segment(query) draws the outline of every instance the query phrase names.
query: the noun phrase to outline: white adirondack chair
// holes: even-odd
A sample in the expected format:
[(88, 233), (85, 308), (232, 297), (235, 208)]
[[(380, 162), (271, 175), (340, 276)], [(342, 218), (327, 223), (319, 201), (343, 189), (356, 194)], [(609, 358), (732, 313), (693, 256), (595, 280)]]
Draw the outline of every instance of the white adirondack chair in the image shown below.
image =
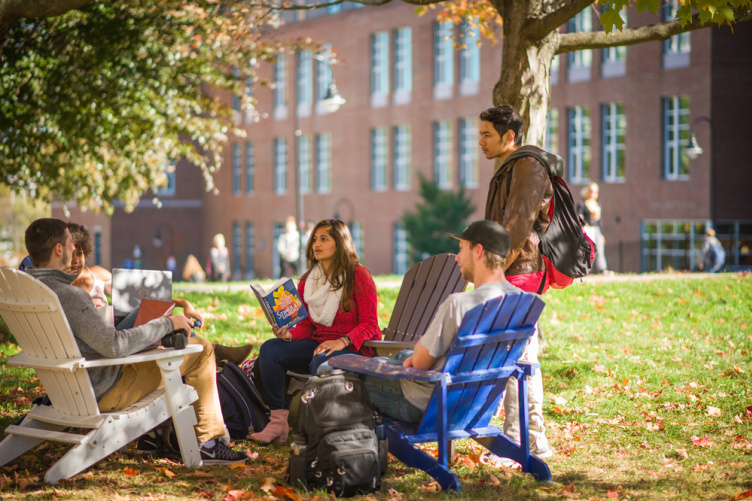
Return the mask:
[[(22, 352), (8, 358), (8, 365), (31, 368), (35, 370), (51, 401), (51, 406), (34, 406), (20, 425), (9, 425), (5, 431), (8, 435), (0, 444), (0, 467), (46, 440), (74, 444), (72, 448), (46, 472), (45, 480), (51, 484), (71, 477), (111, 454), (172, 416), (184, 463), (190, 467), (200, 467), (202, 463), (193, 426), (197, 423), (195, 413), (191, 405), (198, 397), (192, 387), (183, 384), (179, 369), (185, 354), (202, 351), (201, 345), (190, 345), (183, 350), (161, 349), (120, 358), (87, 360), (82, 357), (56, 294), (45, 285), (28, 274), (11, 268), (2, 267), (0, 271), (0, 314), (22, 348)], [(162, 373), (164, 385), (133, 405), (117, 412), (100, 412), (86, 368), (138, 363), (156, 360)], [(66, 433), (66, 428), (89, 429), (88, 434)]]

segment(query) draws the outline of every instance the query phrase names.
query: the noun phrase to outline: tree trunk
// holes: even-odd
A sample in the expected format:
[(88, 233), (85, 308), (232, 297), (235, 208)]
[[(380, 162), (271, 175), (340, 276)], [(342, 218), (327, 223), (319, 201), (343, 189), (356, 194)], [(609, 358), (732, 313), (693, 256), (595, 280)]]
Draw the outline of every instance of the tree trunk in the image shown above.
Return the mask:
[(550, 100), (550, 71), (553, 58), (558, 48), (560, 34), (555, 30), (537, 40), (531, 39), (525, 32), (525, 28), (531, 21), (529, 11), (524, 2), (513, 0), (503, 0), (493, 3), (503, 18), (502, 60), (500, 77), (494, 88), (493, 97), (494, 105), (508, 104), (514, 107), (521, 115), (526, 125), (526, 131), (523, 138), (523, 144), (532, 144), (544, 147), (547, 117)]

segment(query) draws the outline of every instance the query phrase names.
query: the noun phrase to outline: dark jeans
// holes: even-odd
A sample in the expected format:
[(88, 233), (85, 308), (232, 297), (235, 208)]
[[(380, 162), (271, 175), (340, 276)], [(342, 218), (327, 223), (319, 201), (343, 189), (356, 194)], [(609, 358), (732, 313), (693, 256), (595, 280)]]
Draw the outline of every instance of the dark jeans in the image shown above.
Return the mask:
[(314, 356), (313, 352), (320, 343), (312, 339), (292, 341), (285, 341), (274, 337), (264, 342), (259, 350), (258, 363), (264, 389), (270, 409), (274, 410), (287, 408), (285, 397), (285, 375), (288, 370), (299, 373), (316, 374), (320, 365), (332, 357), (352, 352), (348, 348), (335, 352), (331, 355), (321, 354)]
[[(362, 379), (373, 405), (381, 412), (393, 418), (415, 424), (419, 423), (423, 416), (424, 411), (411, 404), (403, 395), (399, 379), (390, 379), (369, 375), (363, 375)], [(402, 350), (392, 358), (382, 357), (375, 358), (385, 363), (397, 365), (401, 365), (405, 359), (412, 355), (413, 350)]]

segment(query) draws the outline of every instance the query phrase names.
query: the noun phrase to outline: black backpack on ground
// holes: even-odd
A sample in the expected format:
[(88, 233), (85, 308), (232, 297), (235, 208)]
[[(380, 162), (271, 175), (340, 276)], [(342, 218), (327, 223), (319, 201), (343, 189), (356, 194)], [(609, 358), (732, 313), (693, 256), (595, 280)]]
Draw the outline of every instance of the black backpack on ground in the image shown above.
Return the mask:
[[(525, 156), (532, 156), (544, 166), (550, 177), (554, 192), (549, 213), (550, 224), (544, 233), (536, 220), (534, 227), (540, 239), (539, 248), (545, 264), (548, 283), (553, 288), (563, 288), (571, 284), (574, 279), (585, 277), (590, 271), (594, 263), (596, 250), (595, 245), (585, 233), (570, 191), (563, 179), (565, 167), (563, 158), (534, 146), (527, 145), (516, 150), (505, 160), (504, 164)], [(510, 182), (507, 182), (507, 200), (510, 192)], [(542, 292), (544, 283), (538, 293)]]
[(288, 482), (295, 487), (309, 489), (324, 489), (340, 497), (379, 491), (381, 487), (381, 477), (387, 470), (387, 444), (381, 418), (375, 413), (363, 383), (356, 376), (339, 371), (328, 375), (310, 377), (301, 394), (288, 469)]
[(227, 361), (217, 372), (217, 385), (220, 403), (226, 426), (232, 439), (246, 439), (250, 433), (262, 431), (268, 425), (270, 412), (268, 407), (251, 380), (235, 363)]

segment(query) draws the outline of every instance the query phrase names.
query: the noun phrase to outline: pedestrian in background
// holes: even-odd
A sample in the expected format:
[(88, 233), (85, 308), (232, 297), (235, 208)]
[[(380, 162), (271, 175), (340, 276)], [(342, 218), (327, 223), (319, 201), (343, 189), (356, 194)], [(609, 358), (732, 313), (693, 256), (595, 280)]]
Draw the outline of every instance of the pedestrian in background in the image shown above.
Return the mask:
[(586, 234), (596, 246), (596, 258), (591, 273), (607, 273), (607, 264), (605, 256), (605, 238), (602, 231), (601, 221), (602, 219), (602, 208), (598, 201), (599, 193), (599, 187), (597, 183), (591, 182), (581, 190), (582, 201), (577, 204), (577, 211), (584, 224), (583, 228)]

